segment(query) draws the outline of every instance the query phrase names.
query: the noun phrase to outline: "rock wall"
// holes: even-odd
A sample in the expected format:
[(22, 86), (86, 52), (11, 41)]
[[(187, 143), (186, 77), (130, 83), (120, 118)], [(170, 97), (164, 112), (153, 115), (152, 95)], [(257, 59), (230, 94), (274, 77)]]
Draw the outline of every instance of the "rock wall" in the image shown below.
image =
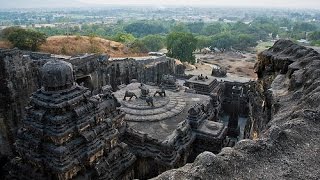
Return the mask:
[(179, 65), (175, 63), (175, 60), (164, 56), (160, 57), (144, 57), (139, 60), (131, 59), (109, 60), (109, 57), (104, 55), (88, 54), (75, 57), (66, 57), (60, 58), (56, 56), (54, 57), (50, 54), (36, 53), (14, 49), (8, 50), (0, 49), (0, 125), (0, 155), (12, 155), (13, 149), (13, 143), (15, 139), (16, 132), (18, 125), (25, 114), (25, 108), (28, 104), (30, 95), (39, 88), (41, 82), (39, 69), (49, 60), (53, 58), (61, 59), (70, 62), (74, 68), (76, 80), (79, 84), (83, 83), (83, 85), (91, 89), (93, 94), (100, 92), (102, 87), (106, 85), (111, 85), (115, 91), (118, 85), (129, 83), (133, 79), (143, 82), (150, 82), (159, 83), (163, 74), (172, 74), (180, 75), (184, 73)]
[(137, 60), (132, 58), (119, 59), (115, 59), (103, 62), (104, 67), (98, 71), (99, 75), (104, 77), (105, 81), (104, 83), (109, 84), (116, 90), (118, 85), (125, 84), (129, 84), (132, 79), (136, 79), (139, 83), (140, 82), (146, 83), (151, 82), (159, 84), (161, 81), (163, 75), (167, 74), (176, 75), (181, 76), (179, 75), (184, 75), (184, 68), (182, 71), (180, 65), (175, 63), (177, 62), (173, 59), (169, 58), (165, 56), (159, 57), (152, 57), (141, 60), (141, 59)]
[(0, 103), (0, 154), (12, 154), (12, 148), (11, 146), (14, 141), (15, 134), (17, 126), (21, 118), (24, 114), (24, 109), (28, 101), (30, 96), (35, 90), (39, 88), (40, 81), (39, 77), (39, 71), (38, 67), (43, 65), (47, 61), (41, 61), (38, 59), (48, 57), (48, 54), (38, 54), (29, 52), (25, 52), (17, 50), (0, 50)]
[(177, 179), (320, 179), (320, 137), (319, 139), (320, 128), (320, 55), (312, 49), (297, 45), (290, 41), (286, 40), (279, 40), (269, 49), (258, 55), (258, 61), (256, 68), (259, 79), (252, 89), (261, 90), (258, 92), (251, 91), (256, 98), (251, 99), (251, 107), (255, 112), (250, 115), (256, 120), (251, 125), (253, 132), (258, 131), (254, 138), (240, 141), (232, 148), (225, 148), (217, 155), (207, 152), (200, 154), (193, 164), (188, 164), (181, 168), (168, 171), (160, 175), (156, 179), (168, 179), (172, 180)]

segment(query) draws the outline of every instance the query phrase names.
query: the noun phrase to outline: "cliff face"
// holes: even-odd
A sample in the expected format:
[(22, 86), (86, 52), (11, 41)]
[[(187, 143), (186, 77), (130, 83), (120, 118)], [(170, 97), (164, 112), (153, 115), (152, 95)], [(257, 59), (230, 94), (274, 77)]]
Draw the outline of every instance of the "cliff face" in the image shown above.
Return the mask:
[(38, 67), (43, 65), (46, 61), (38, 61), (40, 57), (43, 58), (51, 55), (46, 54), (36, 54), (29, 52), (24, 52), (17, 50), (0, 50), (0, 109), (0, 154), (11, 154), (11, 144), (14, 142), (15, 132), (19, 121), (24, 114), (24, 109), (27, 103), (32, 92), (34, 92), (39, 86), (39, 72)]
[(181, 168), (168, 171), (160, 175), (156, 179), (270, 179), (320, 179), (320, 173), (320, 125), (320, 56), (316, 51), (298, 45), (286, 40), (278, 40), (274, 46), (258, 55), (258, 62), (256, 65), (256, 69), (259, 79), (255, 84), (252, 84), (250, 103), (252, 116), (247, 129), (247, 137), (252, 137), (254, 140), (249, 139), (240, 141), (232, 148), (225, 148), (217, 155), (207, 152), (200, 154), (193, 164), (188, 164)]

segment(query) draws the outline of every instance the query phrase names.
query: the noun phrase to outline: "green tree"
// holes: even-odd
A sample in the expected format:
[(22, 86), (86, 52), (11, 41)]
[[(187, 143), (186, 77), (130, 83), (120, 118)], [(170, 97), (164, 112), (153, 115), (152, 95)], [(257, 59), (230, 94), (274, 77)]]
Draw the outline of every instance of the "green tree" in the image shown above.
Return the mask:
[(201, 21), (199, 22), (188, 23), (187, 25), (187, 29), (188, 28), (190, 32), (199, 34), (200, 33), (201, 33), (203, 29), (205, 24), (204, 23), (203, 21)]
[(257, 44), (257, 42), (255, 38), (254, 37), (254, 36), (247, 34), (240, 34), (236, 37), (235, 41), (235, 45), (234, 45), (236, 49), (243, 50), (247, 49), (249, 47), (255, 47)]
[(229, 49), (234, 45), (236, 40), (234, 36), (229, 33), (221, 33), (219, 34), (218, 34), (212, 37), (211, 42), (212, 42), (211, 44), (211, 48), (216, 48), (214, 47), (221, 49)]
[(142, 22), (138, 22), (132, 23), (124, 27), (124, 30), (128, 33), (132, 34), (137, 37), (141, 37), (152, 34), (156, 34), (165, 33), (167, 32), (166, 28), (164, 28), (164, 26), (160, 24), (153, 24), (146, 22), (140, 21)]
[(221, 24), (219, 23), (213, 23), (215, 24), (210, 24), (204, 27), (202, 34), (205, 35), (209, 36), (218, 34), (222, 32), (223, 28)]
[(178, 23), (174, 25), (171, 30), (173, 32), (189, 32), (189, 30), (187, 26), (183, 23)]
[(211, 42), (211, 38), (209, 36), (205, 36), (201, 35), (200, 36), (196, 36), (197, 42), (197, 49), (201, 50), (201, 49), (209, 47)]
[(179, 32), (171, 32), (167, 37), (166, 41), (168, 52), (168, 56), (170, 57), (179, 59), (179, 60), (188, 62), (193, 64), (194, 62), (195, 64), (195, 57), (193, 54), (193, 53), (196, 49), (197, 44), (197, 40), (191, 33)]
[(164, 48), (165, 44), (165, 38), (163, 36), (157, 35), (149, 35), (145, 37), (141, 40), (143, 44), (144, 44), (146, 48), (149, 52), (152, 51), (158, 51), (163, 48)]
[(132, 34), (124, 33), (117, 33), (113, 39), (115, 41), (125, 43), (133, 42), (135, 39), (135, 38)]
[(148, 51), (148, 50), (145, 44), (139, 39), (135, 39), (134, 41), (128, 44), (128, 47), (130, 47), (134, 53), (147, 53)]
[(38, 50), (39, 46), (45, 42), (46, 42), (46, 35), (43, 33), (37, 32), (32, 30), (28, 30), (19, 28), (10, 33), (9, 34), (7, 39), (16, 47), (23, 50), (29, 50), (34, 51)]
[(14, 32), (18, 30), (18, 29), (22, 29), (20, 27), (12, 26), (13, 27), (8, 27), (2, 30), (0, 34), (1, 38), (4, 39), (8, 39), (9, 35)]
[(316, 24), (305, 22), (297, 22), (299, 23), (295, 23), (293, 27), (293, 31), (296, 32), (307, 32), (314, 31), (318, 28), (314, 25)]
[(313, 33), (309, 34), (309, 38), (311, 41), (315, 41), (320, 40), (320, 31), (314, 31), (316, 32), (311, 32)]

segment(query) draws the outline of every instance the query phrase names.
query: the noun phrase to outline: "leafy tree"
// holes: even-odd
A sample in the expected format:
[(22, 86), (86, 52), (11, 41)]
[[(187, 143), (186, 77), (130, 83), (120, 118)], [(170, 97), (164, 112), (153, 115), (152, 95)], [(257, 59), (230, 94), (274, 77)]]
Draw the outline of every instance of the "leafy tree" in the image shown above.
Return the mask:
[(124, 27), (124, 30), (128, 33), (130, 33), (137, 37), (141, 37), (152, 34), (157, 34), (166, 33), (167, 31), (164, 27), (163, 25), (153, 24), (145, 22), (134, 22), (136, 23), (132, 23)]
[(141, 39), (142, 43), (146, 46), (146, 48), (149, 52), (152, 51), (158, 51), (164, 47), (165, 45), (165, 38), (163, 36), (157, 35), (149, 35)]
[(106, 33), (106, 32), (103, 28), (99, 27), (101, 28), (98, 28), (95, 30), (96, 34), (100, 36), (104, 36)]
[(205, 24), (203, 23), (205, 22), (202, 21), (198, 22), (188, 23), (187, 26), (188, 30), (192, 33), (196, 33), (199, 34), (201, 33), (203, 29)]
[(311, 41), (315, 41), (320, 40), (320, 31), (314, 31), (316, 32), (312, 32), (309, 36), (309, 38)]
[(201, 50), (202, 49), (210, 46), (211, 44), (211, 38), (209, 36), (205, 36), (201, 35), (200, 36), (196, 36), (197, 42), (197, 49)]
[(2, 39), (8, 39), (9, 35), (14, 32), (18, 30), (18, 29), (22, 29), (20, 27), (12, 26), (13, 27), (8, 27), (2, 30), (0, 34)]
[(171, 30), (173, 32), (190, 32), (187, 26), (183, 23), (178, 23), (174, 25)]
[(212, 48), (216, 48), (214, 47), (221, 49), (231, 49), (231, 48), (235, 43), (235, 37), (233, 36), (229, 33), (220, 33), (222, 34), (218, 34), (212, 37), (211, 49)]
[(135, 38), (132, 34), (124, 33), (117, 33), (113, 39), (115, 41), (125, 43), (133, 42), (135, 39)]
[(247, 34), (241, 34), (237, 36), (235, 42), (236, 40), (234, 47), (235, 45), (235, 48), (240, 50), (244, 50), (249, 47), (253, 47), (257, 46), (257, 42), (255, 38), (254, 37), (254, 36)]
[(209, 36), (214, 35), (221, 33), (223, 28), (221, 24), (219, 23), (213, 23), (215, 24), (210, 24), (204, 27), (202, 34)]
[(299, 23), (295, 23), (293, 27), (293, 31), (296, 32), (307, 32), (314, 31), (318, 28), (312, 23), (304, 22), (297, 22)]
[(134, 41), (128, 44), (128, 47), (130, 47), (134, 53), (147, 53), (148, 51), (148, 50), (145, 44), (139, 39), (135, 39)]
[(320, 46), (320, 40), (315, 40), (317, 41), (312, 41), (311, 44), (313, 46)]
[(182, 61), (185, 61), (191, 63), (195, 63), (195, 57), (193, 54), (194, 50), (195, 51), (197, 44), (197, 40), (191, 33), (179, 32), (173, 32), (168, 35), (166, 40), (168, 52), (168, 56), (171, 57), (176, 58)]
[(46, 42), (46, 35), (43, 33), (37, 32), (32, 30), (28, 30), (19, 28), (10, 33), (9, 34), (7, 38), (14, 46), (15, 47), (16, 47), (23, 50), (29, 50), (34, 51), (38, 50), (39, 46), (45, 42)]
[(250, 31), (250, 27), (246, 24), (242, 22), (239, 21), (231, 25), (231, 30), (234, 32), (244, 33), (248, 33)]
[(211, 48), (215, 48), (214, 47), (221, 49), (227, 50), (233, 48), (241, 50), (245, 50), (249, 47), (253, 47), (257, 45), (257, 41), (255, 37), (253, 35), (247, 34), (237, 34), (225, 33), (221, 33), (217, 35), (216, 35), (211, 38)]

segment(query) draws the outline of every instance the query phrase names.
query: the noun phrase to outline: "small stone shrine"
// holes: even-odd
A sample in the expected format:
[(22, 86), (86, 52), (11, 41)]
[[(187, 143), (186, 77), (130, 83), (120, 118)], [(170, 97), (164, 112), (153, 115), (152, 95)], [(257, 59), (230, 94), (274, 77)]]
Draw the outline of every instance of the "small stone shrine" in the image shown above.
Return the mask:
[(162, 79), (160, 86), (164, 88), (165, 89), (171, 90), (174, 91), (178, 91), (179, 89), (179, 88), (176, 82), (176, 78), (174, 76), (170, 75), (164, 75), (163, 74)]
[(197, 94), (198, 93), (201, 94), (208, 95), (218, 86), (219, 86), (217, 79), (211, 76), (203, 76), (202, 74), (198, 76), (194, 76), (185, 82), (185, 86), (186, 86), (195, 90)]

